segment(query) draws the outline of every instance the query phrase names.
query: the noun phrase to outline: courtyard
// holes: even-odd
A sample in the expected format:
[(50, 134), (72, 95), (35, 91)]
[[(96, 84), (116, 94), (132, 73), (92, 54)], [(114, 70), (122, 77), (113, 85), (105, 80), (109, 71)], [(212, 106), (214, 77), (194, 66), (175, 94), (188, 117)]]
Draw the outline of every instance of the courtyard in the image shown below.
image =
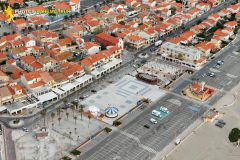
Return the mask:
[(115, 120), (127, 113), (136, 106), (138, 101), (144, 98), (149, 99), (151, 100), (149, 101), (155, 101), (161, 97), (166, 93), (157, 86), (152, 85), (139, 81), (134, 77), (127, 75), (115, 83), (108, 86), (105, 89), (101, 90), (95, 94), (92, 95), (81, 103), (88, 107), (91, 106), (95, 106), (99, 108), (101, 113), (104, 114), (107, 107), (116, 107), (118, 110), (118, 117), (114, 118), (108, 118), (104, 117), (102, 120), (107, 123), (110, 124)]

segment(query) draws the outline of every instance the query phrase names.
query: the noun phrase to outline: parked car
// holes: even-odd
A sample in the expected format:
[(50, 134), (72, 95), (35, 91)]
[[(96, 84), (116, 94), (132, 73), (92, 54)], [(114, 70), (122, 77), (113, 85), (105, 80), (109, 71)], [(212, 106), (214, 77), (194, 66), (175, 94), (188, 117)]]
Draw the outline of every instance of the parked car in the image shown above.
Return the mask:
[(217, 62), (218, 65), (223, 65), (224, 63), (224, 61), (222, 60), (220, 60), (218, 61)]
[(145, 124), (144, 127), (148, 129), (151, 127), (147, 124)]
[(154, 118), (150, 118), (150, 122), (154, 124), (157, 124), (157, 122)]
[(206, 76), (212, 77), (210, 78), (215, 78), (216, 77), (215, 73), (211, 72), (210, 72), (206, 74), (208, 75)]
[(215, 125), (220, 128), (223, 128), (224, 126), (224, 124), (217, 122)]
[(221, 66), (222, 65), (216, 64), (213, 68), (219, 69)]
[(26, 128), (24, 127), (21, 129), (25, 132), (29, 132), (30, 131)]
[(219, 121), (218, 119), (218, 123), (223, 123), (221, 124), (226, 125), (226, 121), (225, 123), (221, 118)]
[(179, 138), (175, 140), (175, 145), (179, 145), (181, 142), (181, 138), (180, 140)]
[(80, 96), (79, 99), (83, 100), (84, 98), (84, 96)]
[(96, 93), (97, 91), (94, 89), (91, 90), (92, 93)]

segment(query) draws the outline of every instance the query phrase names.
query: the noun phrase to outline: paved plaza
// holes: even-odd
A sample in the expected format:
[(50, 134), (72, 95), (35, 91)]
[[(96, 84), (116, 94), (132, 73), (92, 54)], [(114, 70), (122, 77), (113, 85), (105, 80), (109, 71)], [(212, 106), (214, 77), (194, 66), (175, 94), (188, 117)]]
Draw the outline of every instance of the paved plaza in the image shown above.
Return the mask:
[[(114, 84), (111, 84), (104, 89), (91, 96), (81, 103), (87, 106), (95, 106), (99, 108), (101, 113), (104, 113), (104, 110), (109, 106), (118, 108), (119, 111), (117, 119), (123, 115), (128, 112), (136, 106), (138, 101), (142, 99), (143, 98), (148, 98), (152, 101), (155, 101), (161, 97), (166, 93), (157, 86), (151, 85), (137, 80), (135, 77), (130, 76), (126, 75), (128, 76), (125, 76)], [(110, 124), (112, 124), (113, 120), (116, 120), (114, 119), (104, 118), (102, 120)]]
[[(36, 131), (43, 127), (43, 119), (34, 125), (33, 132), (26, 133), (21, 130), (13, 130), (13, 137), (16, 144), (16, 152), (19, 153), (18, 160), (29, 160), (25, 157), (27, 157), (31, 160), (35, 157), (39, 160), (56, 160), (60, 158), (65, 152), (63, 151), (67, 150), (68, 151), (78, 146), (90, 138), (94, 138), (95, 134), (107, 125), (93, 118), (89, 120), (84, 114), (81, 121), (81, 114), (76, 111), (73, 113), (72, 109), (62, 110), (60, 115), (61, 119), (59, 123), (58, 118), (58, 114), (52, 119), (50, 115), (46, 118), (46, 124), (49, 132), (49, 136), (45, 139), (40, 140), (40, 141), (35, 138), (35, 131)], [(77, 117), (76, 122), (73, 117)]]

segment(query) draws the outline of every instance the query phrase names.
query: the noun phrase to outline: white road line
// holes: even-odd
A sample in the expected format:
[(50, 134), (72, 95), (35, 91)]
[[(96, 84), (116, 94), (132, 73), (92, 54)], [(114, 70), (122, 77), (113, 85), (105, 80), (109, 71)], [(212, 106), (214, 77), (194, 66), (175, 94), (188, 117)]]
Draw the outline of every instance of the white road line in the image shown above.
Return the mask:
[(120, 131), (120, 133), (134, 140), (138, 143), (139, 147), (152, 153), (156, 155), (158, 152), (151, 148), (147, 146), (142, 144), (139, 139), (131, 134), (128, 133), (124, 131)]

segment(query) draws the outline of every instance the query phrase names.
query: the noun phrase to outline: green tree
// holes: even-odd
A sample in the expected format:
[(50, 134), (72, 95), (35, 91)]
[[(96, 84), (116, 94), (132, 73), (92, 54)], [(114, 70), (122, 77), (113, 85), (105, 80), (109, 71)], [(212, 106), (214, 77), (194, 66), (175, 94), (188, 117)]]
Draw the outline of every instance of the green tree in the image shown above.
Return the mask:
[(79, 111), (81, 115), (81, 119), (82, 121), (82, 116), (84, 112), (84, 106), (82, 105), (80, 105), (80, 110)]
[(91, 114), (89, 114), (88, 117), (89, 122), (88, 123), (88, 129), (89, 127), (91, 118), (92, 118)]
[(237, 147), (239, 145), (240, 135), (240, 130), (237, 128), (233, 128), (229, 134), (229, 136), (228, 137), (230, 142), (233, 143), (237, 143)]
[(177, 7), (173, 6), (170, 8), (172, 15), (175, 15), (176, 13), (176, 8)]
[(76, 125), (77, 116), (74, 116), (75, 123)]
[(94, 36), (95, 35), (103, 32), (103, 27), (101, 26), (99, 27), (97, 27), (93, 32)]
[(58, 120), (60, 126), (61, 117), (58, 117)]
[(19, 9), (20, 8), (20, 4), (18, 3), (14, 3), (13, 5), (13, 9)]
[(68, 121), (69, 114), (70, 113), (66, 112), (67, 119)]
[(53, 122), (55, 115), (55, 113), (53, 111), (51, 114), (52, 122)]
[(65, 107), (68, 101), (68, 99), (64, 98), (63, 101)]

